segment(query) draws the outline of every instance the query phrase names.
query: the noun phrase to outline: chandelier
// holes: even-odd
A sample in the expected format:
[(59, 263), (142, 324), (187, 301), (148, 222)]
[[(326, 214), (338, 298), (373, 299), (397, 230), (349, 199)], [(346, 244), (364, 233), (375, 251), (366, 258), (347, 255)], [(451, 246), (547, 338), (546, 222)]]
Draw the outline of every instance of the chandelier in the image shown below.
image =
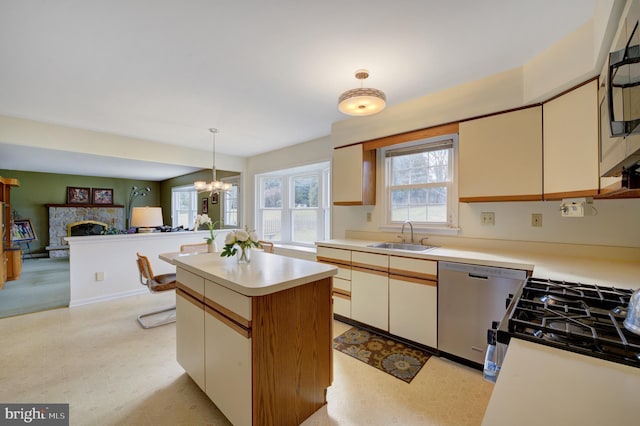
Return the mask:
[(355, 77), (361, 81), (361, 87), (349, 90), (340, 95), (338, 107), (339, 111), (345, 114), (355, 116), (365, 116), (375, 114), (383, 110), (386, 105), (386, 97), (384, 93), (378, 89), (362, 87), (364, 79), (368, 78), (369, 72), (364, 69), (360, 69), (355, 72)]
[(215, 128), (210, 128), (209, 130), (213, 135), (213, 149), (212, 172), (212, 182), (198, 181), (194, 182), (194, 186), (197, 192), (210, 192), (210, 195), (217, 194), (224, 191), (229, 191), (232, 186), (230, 183), (225, 183), (216, 179), (215, 152), (215, 135), (219, 130)]

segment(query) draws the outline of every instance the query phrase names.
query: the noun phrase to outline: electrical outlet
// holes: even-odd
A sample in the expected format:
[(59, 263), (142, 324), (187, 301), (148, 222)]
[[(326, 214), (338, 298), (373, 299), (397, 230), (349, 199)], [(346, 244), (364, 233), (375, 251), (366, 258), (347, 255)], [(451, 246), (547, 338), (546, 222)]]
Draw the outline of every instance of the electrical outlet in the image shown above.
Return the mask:
[(104, 272), (96, 272), (95, 275), (95, 281), (104, 281), (105, 277), (103, 276), (105, 275)]
[(372, 214), (371, 212), (367, 212), (366, 215), (366, 220), (367, 222), (371, 222), (372, 220)]
[(481, 215), (481, 223), (484, 225), (495, 225), (495, 213), (493, 212), (482, 212)]
[(536, 227), (542, 227), (542, 214), (540, 213), (533, 213), (531, 216), (531, 226)]

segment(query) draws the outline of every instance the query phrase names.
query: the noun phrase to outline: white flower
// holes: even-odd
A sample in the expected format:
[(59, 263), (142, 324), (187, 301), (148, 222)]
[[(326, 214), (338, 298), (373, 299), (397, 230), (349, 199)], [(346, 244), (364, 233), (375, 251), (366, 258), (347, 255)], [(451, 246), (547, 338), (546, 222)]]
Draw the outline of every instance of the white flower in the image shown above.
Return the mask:
[(248, 240), (249, 238), (249, 234), (247, 231), (243, 230), (240, 230), (236, 231), (236, 239), (240, 242), (244, 242)]
[(231, 232), (227, 234), (225, 238), (225, 245), (234, 244), (235, 242), (235, 233)]
[(254, 231), (253, 231), (249, 233), (249, 239), (252, 241), (257, 242), (258, 240), (258, 236), (256, 232)]

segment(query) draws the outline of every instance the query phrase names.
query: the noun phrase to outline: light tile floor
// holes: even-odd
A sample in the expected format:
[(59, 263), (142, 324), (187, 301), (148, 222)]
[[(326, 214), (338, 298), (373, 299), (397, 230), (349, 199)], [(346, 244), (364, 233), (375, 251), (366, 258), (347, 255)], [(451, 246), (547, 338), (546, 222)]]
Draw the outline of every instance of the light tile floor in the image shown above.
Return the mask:
[[(175, 348), (175, 324), (144, 330), (136, 323), (136, 314), (173, 304), (174, 295), (148, 294), (69, 309), (65, 308), (8, 318), (0, 319), (0, 402), (70, 403), (70, 424), (75, 425), (223, 425), (230, 424), (206, 396), (184, 372), (176, 361)], [(493, 385), (483, 380), (480, 372), (437, 357), (432, 357), (409, 385), (340, 352), (334, 351), (334, 381), (327, 394), (328, 404), (304, 422), (305, 426), (320, 425), (480, 425)], [(338, 335), (350, 327), (334, 321), (334, 334)]]

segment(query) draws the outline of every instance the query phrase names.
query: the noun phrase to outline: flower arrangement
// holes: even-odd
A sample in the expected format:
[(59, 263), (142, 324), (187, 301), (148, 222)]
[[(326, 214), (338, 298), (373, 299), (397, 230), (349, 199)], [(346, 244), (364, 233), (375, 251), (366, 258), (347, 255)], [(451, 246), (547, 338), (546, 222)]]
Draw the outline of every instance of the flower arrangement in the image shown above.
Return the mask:
[(212, 222), (211, 218), (205, 214), (197, 215), (195, 221), (193, 231), (197, 231), (202, 225), (206, 225), (210, 232), (210, 238), (206, 238), (207, 244), (211, 244), (215, 241), (214, 227), (219, 222)]
[(238, 230), (228, 233), (225, 239), (225, 245), (221, 253), (221, 257), (227, 257), (234, 256), (238, 251), (238, 247), (242, 250), (243, 254), (248, 248), (255, 247), (259, 247), (258, 238), (255, 230), (249, 232), (246, 226), (244, 230)]

